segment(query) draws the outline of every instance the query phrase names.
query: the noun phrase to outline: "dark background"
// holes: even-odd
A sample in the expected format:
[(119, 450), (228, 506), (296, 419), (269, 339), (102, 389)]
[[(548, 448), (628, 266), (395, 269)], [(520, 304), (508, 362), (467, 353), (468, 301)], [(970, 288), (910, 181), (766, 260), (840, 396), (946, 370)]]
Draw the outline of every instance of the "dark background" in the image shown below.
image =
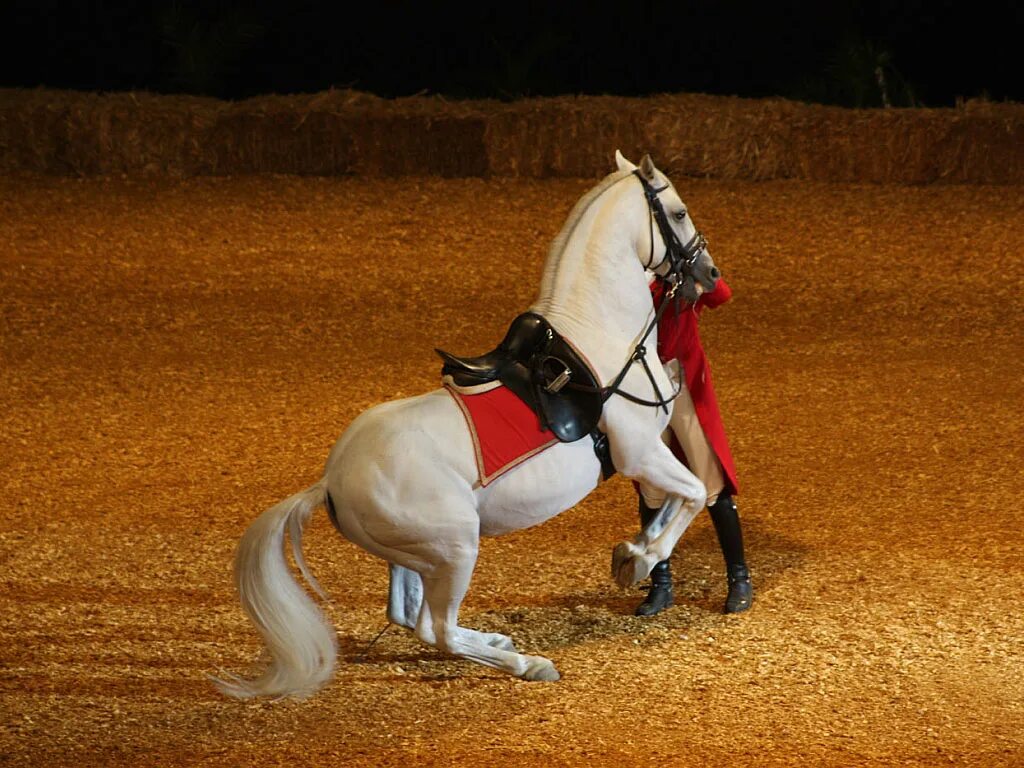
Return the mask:
[(479, 3), (471, 5), (375, 1), (361, 6), (340, 2), (261, 3), (242, 0), (198, 2), (60, 2), (53, 0), (0, 2), (0, 86), (49, 87), (107, 91), (134, 89), (240, 98), (263, 93), (297, 93), (347, 86), (391, 97), (426, 91), (453, 97), (515, 97), (572, 93), (648, 94), (662, 92), (699, 92), (757, 97), (777, 96), (851, 106), (882, 106), (881, 76), (891, 106), (950, 106), (960, 97), (1024, 101), (1023, 3), (985, 4), (952, 0), (775, 2), (685, 1), (669, 3)]

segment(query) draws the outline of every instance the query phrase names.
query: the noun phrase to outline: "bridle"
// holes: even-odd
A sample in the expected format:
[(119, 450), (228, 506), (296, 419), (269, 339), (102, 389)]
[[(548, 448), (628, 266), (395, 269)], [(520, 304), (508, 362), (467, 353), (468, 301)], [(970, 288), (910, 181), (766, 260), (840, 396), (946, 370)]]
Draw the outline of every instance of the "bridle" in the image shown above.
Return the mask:
[[(637, 177), (641, 184), (652, 215), (650, 223), (650, 255), (644, 270), (658, 271), (668, 260), (669, 268), (663, 279), (673, 284), (680, 282), (687, 276), (693, 277), (692, 269), (701, 253), (707, 249), (707, 240), (696, 228), (694, 235), (684, 246), (669, 223), (668, 218), (657, 194), (669, 188), (668, 184), (655, 189), (643, 176), (638, 169), (632, 173)], [(666, 248), (666, 254), (656, 267), (651, 267), (654, 257), (654, 239), (653, 230), (655, 221)]]
[[(598, 389), (574, 383), (568, 383), (567, 388), (591, 391), (600, 391), (603, 403), (616, 394), (640, 405), (662, 408), (667, 415), (668, 407), (686, 384), (681, 380), (678, 389), (668, 398), (663, 397), (647, 359), (647, 349), (645, 343), (687, 277), (696, 281), (693, 268), (698, 258), (707, 248), (707, 240), (698, 230), (684, 246), (671, 226), (658, 194), (668, 188), (668, 184), (658, 188), (653, 187), (637, 169), (631, 172), (641, 183), (651, 216), (650, 225), (650, 254), (645, 269), (655, 272), (668, 262), (668, 270), (657, 278), (664, 281), (669, 287), (665, 292), (651, 322), (647, 327), (624, 366), (609, 385)], [(641, 363), (654, 391), (655, 400), (648, 400), (629, 393), (620, 388), (632, 365), (637, 362)], [(655, 221), (666, 248), (666, 254), (656, 267), (650, 268), (654, 258), (654, 225)]]

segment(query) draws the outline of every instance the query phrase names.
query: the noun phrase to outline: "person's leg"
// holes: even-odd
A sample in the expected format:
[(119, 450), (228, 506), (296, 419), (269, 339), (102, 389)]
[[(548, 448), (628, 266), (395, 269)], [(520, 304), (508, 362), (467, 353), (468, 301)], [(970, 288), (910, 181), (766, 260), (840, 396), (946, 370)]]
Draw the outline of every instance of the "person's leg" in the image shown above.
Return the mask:
[(724, 613), (737, 613), (750, 609), (753, 599), (753, 592), (750, 574), (745, 561), (741, 526), (736, 505), (731, 496), (720, 494), (708, 508), (712, 519), (727, 568), (728, 592)]
[(684, 388), (675, 402), (670, 426), (686, 456), (690, 469), (706, 484), (708, 509), (713, 522), (726, 566), (729, 591), (725, 606), (724, 613), (742, 612), (750, 607), (753, 597), (750, 575), (745, 561), (741, 526), (736, 505), (731, 496), (724, 494), (725, 478), (721, 465), (701, 426), (688, 391)]
[(670, 424), (670, 428), (686, 457), (686, 462), (691, 470), (704, 484), (707, 491), (707, 502), (710, 507), (725, 487), (725, 480), (721, 465), (703, 430), (688, 390), (684, 387), (675, 400)]

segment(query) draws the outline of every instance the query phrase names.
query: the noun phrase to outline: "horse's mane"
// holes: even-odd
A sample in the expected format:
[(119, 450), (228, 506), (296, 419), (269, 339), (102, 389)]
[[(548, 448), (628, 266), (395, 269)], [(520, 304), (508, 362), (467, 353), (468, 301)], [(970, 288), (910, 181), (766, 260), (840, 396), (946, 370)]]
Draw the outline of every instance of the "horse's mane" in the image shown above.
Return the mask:
[(572, 209), (559, 233), (552, 242), (549, 248), (543, 272), (539, 296), (547, 296), (556, 276), (562, 255), (578, 223), (594, 201), (611, 186), (633, 172), (628, 170), (620, 170), (610, 174), (605, 177), (579, 200)]

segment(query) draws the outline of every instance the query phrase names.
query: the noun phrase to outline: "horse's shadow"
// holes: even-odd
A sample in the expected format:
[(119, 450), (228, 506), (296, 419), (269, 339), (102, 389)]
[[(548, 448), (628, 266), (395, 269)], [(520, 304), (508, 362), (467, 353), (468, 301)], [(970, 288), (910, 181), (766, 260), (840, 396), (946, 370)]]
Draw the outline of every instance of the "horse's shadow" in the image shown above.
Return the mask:
[[(523, 653), (546, 653), (556, 649), (621, 638), (641, 643), (660, 642), (673, 635), (712, 630), (723, 622), (736, 619), (721, 614), (727, 590), (724, 565), (711, 526), (694, 531), (672, 557), (675, 591), (675, 607), (653, 617), (636, 617), (632, 613), (645, 592), (640, 587), (623, 590), (606, 581), (588, 589), (538, 597), (499, 609), (475, 610), (464, 608), (460, 619), (465, 627), (509, 635)], [(370, 636), (339, 636), (339, 650), (348, 663), (430, 666), (430, 679), (448, 679), (462, 676), (458, 669), (448, 670), (446, 662), (454, 662), (451, 656), (421, 643), (411, 632), (393, 626), (371, 647)], [(748, 558), (754, 579), (756, 612), (759, 600), (769, 598), (775, 587), (804, 565), (809, 551), (807, 546), (779, 534), (760, 531), (749, 525), (750, 539)]]

